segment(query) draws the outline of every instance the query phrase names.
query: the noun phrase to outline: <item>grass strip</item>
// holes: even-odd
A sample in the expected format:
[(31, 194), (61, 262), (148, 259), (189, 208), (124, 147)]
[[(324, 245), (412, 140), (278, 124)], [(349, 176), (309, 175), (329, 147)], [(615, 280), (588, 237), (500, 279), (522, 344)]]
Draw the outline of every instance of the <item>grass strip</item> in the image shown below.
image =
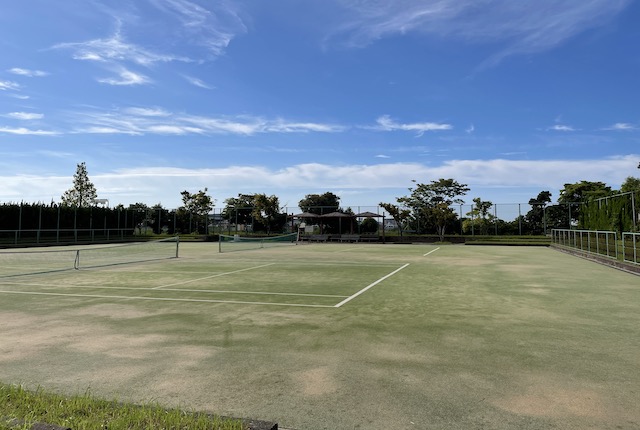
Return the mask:
[[(66, 396), (47, 392), (40, 388), (31, 392), (18, 385), (0, 384), (0, 430), (30, 429), (34, 423), (46, 423), (77, 430), (102, 429), (106, 430), (171, 429), (246, 430), (242, 421), (194, 412), (188, 412), (177, 409), (165, 409), (158, 405), (135, 405), (112, 401), (97, 399), (88, 392), (82, 395)], [(16, 425), (16, 421), (22, 424)]]

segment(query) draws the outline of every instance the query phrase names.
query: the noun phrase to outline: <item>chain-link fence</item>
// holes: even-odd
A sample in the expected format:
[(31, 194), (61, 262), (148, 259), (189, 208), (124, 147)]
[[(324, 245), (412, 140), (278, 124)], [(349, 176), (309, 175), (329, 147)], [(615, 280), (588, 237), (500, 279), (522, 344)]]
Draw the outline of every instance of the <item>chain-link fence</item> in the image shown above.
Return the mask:
[[(379, 205), (308, 207), (303, 210), (296, 206), (283, 207), (275, 214), (256, 213), (253, 207), (232, 207), (216, 208), (208, 214), (196, 214), (183, 209), (147, 208), (114, 208), (102, 207), (76, 208), (53, 204), (2, 204), (0, 208), (0, 244), (14, 245), (24, 243), (46, 244), (126, 240), (147, 236), (242, 234), (251, 235), (278, 234), (298, 231), (311, 234), (318, 233), (399, 234), (401, 229), (406, 234), (434, 234), (434, 221), (428, 216), (422, 216), (414, 210), (405, 220), (395, 219)], [(451, 215), (448, 219), (445, 231), (447, 235), (542, 235), (550, 233), (551, 228), (577, 228), (577, 210), (571, 205), (533, 205), (521, 203), (507, 204), (493, 204), (481, 211), (473, 203), (450, 207)]]

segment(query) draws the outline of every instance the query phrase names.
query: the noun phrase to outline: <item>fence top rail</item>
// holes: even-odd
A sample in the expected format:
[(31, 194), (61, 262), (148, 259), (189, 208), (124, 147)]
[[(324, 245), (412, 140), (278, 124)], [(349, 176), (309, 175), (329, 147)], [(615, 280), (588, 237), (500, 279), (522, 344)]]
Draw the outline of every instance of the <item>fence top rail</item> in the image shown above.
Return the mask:
[(614, 231), (598, 230), (591, 230), (571, 229), (554, 229), (556, 228), (552, 229), (552, 232), (556, 231), (559, 232), (564, 232), (585, 233), (600, 233), (614, 234), (618, 233)]

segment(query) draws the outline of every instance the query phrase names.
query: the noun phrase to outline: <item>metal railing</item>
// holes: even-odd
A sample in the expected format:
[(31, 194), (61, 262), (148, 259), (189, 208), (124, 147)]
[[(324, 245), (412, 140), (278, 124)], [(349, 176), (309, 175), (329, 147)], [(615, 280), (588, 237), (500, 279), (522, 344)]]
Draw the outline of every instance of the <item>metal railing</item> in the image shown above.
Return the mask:
[(636, 264), (640, 264), (640, 233), (626, 233), (626, 232), (622, 234), (622, 247), (623, 261), (632, 263)]
[(618, 246), (617, 233), (613, 231), (570, 230), (566, 229), (552, 229), (552, 242), (555, 244), (576, 249), (585, 252), (604, 256), (615, 259), (618, 259)]

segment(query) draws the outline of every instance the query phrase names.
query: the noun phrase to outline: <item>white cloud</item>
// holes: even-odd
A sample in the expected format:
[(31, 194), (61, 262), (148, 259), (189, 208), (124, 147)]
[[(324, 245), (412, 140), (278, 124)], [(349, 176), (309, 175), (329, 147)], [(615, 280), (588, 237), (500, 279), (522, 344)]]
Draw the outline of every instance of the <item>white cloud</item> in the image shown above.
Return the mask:
[(115, 62), (130, 62), (147, 67), (159, 62), (186, 61), (190, 61), (187, 57), (158, 53), (145, 49), (135, 44), (126, 42), (118, 29), (112, 37), (105, 39), (96, 39), (84, 42), (64, 43), (60, 43), (53, 46), (54, 49), (65, 49), (73, 51), (73, 59), (82, 60), (104, 62), (110, 63)]
[(450, 124), (428, 122), (420, 123), (414, 123), (404, 124), (395, 122), (387, 115), (383, 115), (376, 120), (377, 126), (372, 128), (383, 131), (394, 131), (398, 130), (405, 131), (415, 131), (419, 137), (425, 132), (432, 131), (441, 131), (454, 129)]
[(263, 128), (263, 132), (292, 133), (320, 132), (325, 133), (340, 132), (345, 130), (345, 128), (341, 126), (329, 124), (289, 122), (279, 118), (278, 120), (267, 122)]
[(216, 88), (214, 87), (209, 85), (197, 78), (185, 75), (182, 76), (187, 80), (187, 81), (193, 85), (204, 89), (208, 89), (211, 90)]
[(10, 81), (6, 81), (0, 80), (0, 91), (12, 90), (15, 91), (20, 89), (20, 85), (18, 83)]
[(548, 128), (547, 130), (556, 131), (567, 132), (576, 131), (576, 129), (570, 126), (559, 124), (557, 124), (553, 126)]
[(21, 112), (12, 112), (5, 115), (1, 115), (3, 116), (15, 119), (24, 120), (30, 120), (41, 119), (45, 116), (42, 114), (33, 113)]
[(0, 134), (5, 133), (5, 134), (24, 135), (48, 136), (59, 135), (61, 133), (58, 132), (42, 130), (33, 130), (21, 127), (17, 128), (5, 127), (0, 127)]
[(500, 44), (497, 52), (485, 62), (484, 66), (494, 65), (507, 56), (524, 53), (532, 53), (554, 48), (579, 33), (604, 24), (630, 4), (632, 0), (597, 0), (578, 2), (571, 0), (539, 0), (535, 2), (524, 2), (508, 0), (382, 0), (371, 2), (355, 0), (339, 0), (346, 10), (344, 23), (330, 38), (346, 35), (348, 43), (355, 46), (363, 46), (385, 37), (412, 32), (417, 32), (440, 37), (461, 39), (476, 44)]
[[(564, 184), (583, 180), (602, 181), (615, 187), (619, 185), (637, 165), (638, 154), (621, 157), (585, 160), (507, 160), (503, 159), (481, 160), (452, 160), (437, 166), (430, 166), (419, 163), (384, 163), (368, 165), (345, 165), (337, 166), (315, 163), (301, 164), (275, 169), (259, 166), (233, 165), (219, 168), (193, 169), (170, 167), (147, 167), (123, 169), (110, 172), (92, 173), (91, 178), (102, 197), (107, 198), (114, 204), (120, 203), (127, 204), (143, 201), (149, 204), (160, 202), (169, 207), (180, 206), (180, 191), (185, 190), (196, 190), (208, 187), (213, 197), (220, 202), (241, 192), (261, 192), (278, 195), (283, 203), (289, 201), (292, 207), (306, 194), (317, 191), (336, 190), (357, 200), (343, 201), (343, 205), (376, 205), (380, 201), (406, 195), (412, 179), (425, 182), (439, 178), (453, 178), (470, 186), (471, 191), (467, 196), (467, 201), (476, 196), (498, 203), (525, 203), (539, 191), (550, 190), (555, 197)], [(47, 200), (61, 195), (69, 184), (69, 178), (42, 176), (0, 176), (3, 187), (0, 191), (0, 202), (20, 194), (25, 201)], [(516, 189), (534, 194), (524, 194), (517, 200), (499, 200), (490, 194)]]
[(616, 123), (612, 125), (612, 126), (604, 128), (603, 130), (612, 131), (626, 131), (635, 130), (639, 129), (635, 125), (627, 123)]
[(32, 70), (20, 68), (12, 68), (7, 71), (9, 72), (18, 75), (29, 77), (43, 77), (49, 75), (49, 73), (43, 71), (37, 70)]
[(141, 85), (150, 83), (151, 81), (147, 76), (122, 68), (118, 71), (119, 79), (115, 78), (103, 78), (97, 80), (101, 83), (117, 86)]
[(132, 107), (128, 108), (124, 108), (124, 112), (128, 114), (146, 117), (166, 117), (171, 115), (171, 113), (161, 108), (149, 108)]
[(282, 118), (272, 119), (245, 115), (232, 117), (212, 117), (182, 114), (177, 115), (158, 107), (132, 107), (117, 111), (97, 111), (71, 112), (69, 121), (74, 123), (73, 133), (142, 135), (146, 134), (169, 135), (210, 134), (220, 134), (251, 135), (265, 133), (333, 133), (345, 131), (345, 127), (334, 124), (290, 121)]
[(247, 29), (235, 8), (239, 6), (236, 3), (218, 0), (207, 2), (208, 7), (204, 7), (192, 1), (184, 0), (150, 0), (158, 9), (164, 12), (164, 21), (170, 31), (180, 40), (187, 40), (190, 44), (197, 44), (216, 57), (222, 55), (230, 43), (237, 34), (245, 33)]

